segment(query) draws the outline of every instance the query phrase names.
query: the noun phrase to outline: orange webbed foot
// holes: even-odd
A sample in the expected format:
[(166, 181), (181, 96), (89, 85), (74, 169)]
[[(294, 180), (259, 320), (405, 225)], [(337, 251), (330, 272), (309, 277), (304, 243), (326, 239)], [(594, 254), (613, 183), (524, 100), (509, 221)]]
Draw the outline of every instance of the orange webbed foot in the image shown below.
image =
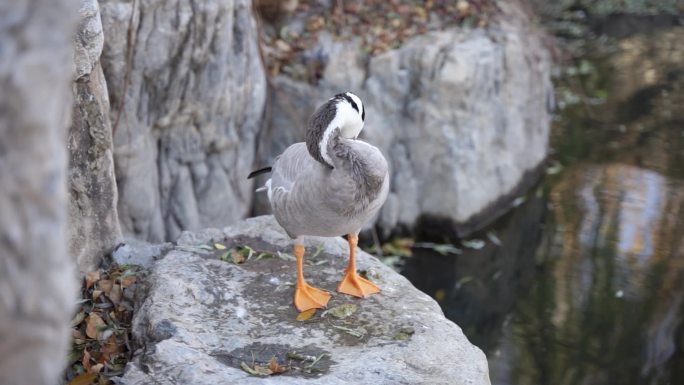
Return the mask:
[(306, 283), (304, 283), (297, 286), (295, 290), (294, 303), (298, 311), (302, 312), (310, 309), (325, 308), (332, 295), (324, 290), (311, 286)]
[(358, 297), (363, 297), (380, 292), (380, 288), (372, 282), (366, 279), (361, 277), (354, 271), (347, 270), (343, 279), (338, 286), (338, 291), (342, 293)]

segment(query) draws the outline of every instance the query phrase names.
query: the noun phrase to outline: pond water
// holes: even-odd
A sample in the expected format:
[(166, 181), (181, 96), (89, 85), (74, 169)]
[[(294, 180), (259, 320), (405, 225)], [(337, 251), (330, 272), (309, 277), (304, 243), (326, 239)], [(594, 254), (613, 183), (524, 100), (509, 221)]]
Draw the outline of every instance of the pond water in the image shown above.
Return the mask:
[(629, 36), (592, 50), (556, 82), (560, 108), (553, 127), (551, 165), (544, 180), (525, 197), (525, 202), (500, 219), (493, 227), (473, 236), (485, 243), (471, 242), (459, 255), (447, 252), (443, 255), (427, 248), (416, 248), (401, 271), (419, 288), (437, 298), (448, 317), (460, 325), (469, 339), (488, 355), (492, 384), (684, 384), (684, 28), (676, 27), (647, 34)]

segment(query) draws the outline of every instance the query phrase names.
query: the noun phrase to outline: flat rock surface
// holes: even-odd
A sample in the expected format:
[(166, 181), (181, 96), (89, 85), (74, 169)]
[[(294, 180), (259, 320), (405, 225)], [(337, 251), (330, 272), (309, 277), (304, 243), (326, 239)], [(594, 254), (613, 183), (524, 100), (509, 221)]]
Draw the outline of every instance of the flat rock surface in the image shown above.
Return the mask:
[[(133, 333), (137, 344), (142, 347), (122, 378), (123, 384), (210, 384), (229, 383), (252, 384), (340, 384), (344, 383), (389, 384), (489, 384), (487, 361), (483, 353), (469, 342), (458, 326), (446, 319), (435, 301), (412, 286), (406, 279), (364, 252), (358, 252), (357, 267), (382, 287), (382, 292), (363, 300), (337, 293), (335, 289), (347, 262), (348, 246), (343, 238), (308, 238), (304, 272), (309, 283), (333, 292), (327, 315), (320, 310), (307, 321), (296, 321), (298, 313), (292, 304), (295, 276), (295, 265), (291, 241), (270, 215), (249, 219), (223, 231), (211, 230), (196, 234), (184, 233), (175, 248), (153, 265), (148, 281), (148, 290), (134, 320)], [(267, 366), (272, 357), (290, 369), (283, 374), (260, 377), (251, 375), (240, 366)], [(246, 262), (237, 264), (220, 259), (232, 248), (246, 245), (257, 251)], [(341, 304), (356, 309), (349, 317), (339, 318), (331, 313)], [(228, 249), (218, 250), (204, 246), (222, 242)]]

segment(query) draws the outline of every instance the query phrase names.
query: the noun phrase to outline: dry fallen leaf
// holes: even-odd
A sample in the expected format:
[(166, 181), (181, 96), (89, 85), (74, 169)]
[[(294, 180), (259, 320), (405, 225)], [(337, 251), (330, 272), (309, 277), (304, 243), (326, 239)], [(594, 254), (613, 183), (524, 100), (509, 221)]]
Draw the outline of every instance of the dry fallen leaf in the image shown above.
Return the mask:
[(240, 253), (233, 249), (231, 252), (233, 261), (236, 264), (240, 264), (244, 263), (246, 259), (244, 255), (240, 254)]
[(310, 309), (299, 313), (297, 317), (296, 318), (297, 321), (305, 321), (310, 319), (316, 313), (316, 309), (314, 308), (315, 309)]
[(111, 355), (117, 353), (121, 351), (123, 347), (117, 345), (116, 337), (115, 335), (111, 335), (102, 346), (101, 348), (101, 352), (107, 361), (108, 360), (109, 360)]
[(102, 369), (104, 366), (104, 364), (100, 363), (97, 364), (92, 366), (88, 371), (91, 373), (99, 373)]
[(121, 286), (124, 288), (126, 288), (137, 280), (137, 277), (134, 275), (128, 275), (130, 276), (125, 276), (121, 278)]
[(102, 290), (93, 290), (92, 295), (93, 302), (94, 301), (98, 299), (102, 293)]
[(90, 363), (91, 357), (91, 356), (87, 349), (84, 349), (83, 353), (82, 364), (86, 371), (89, 372), (90, 372), (91, 366), (91, 361)]
[(277, 360), (275, 356), (273, 356), (270, 361), (269, 364), (269, 370), (273, 372), (273, 374), (279, 374), (285, 372), (289, 370), (289, 367), (279, 365)]
[(113, 281), (111, 280), (100, 280), (98, 283), (98, 285), (99, 289), (103, 291), (105, 294), (109, 295), (110, 292), (113, 286)]
[(67, 385), (90, 385), (95, 378), (97, 377), (97, 373), (83, 373), (73, 378)]
[(272, 374), (274, 373), (268, 368), (268, 367), (255, 364), (253, 368), (248, 365), (244, 362), (242, 362), (240, 366), (243, 370), (252, 375), (257, 376), (268, 376)]
[(86, 289), (88, 289), (96, 282), (100, 280), (100, 271), (98, 270), (99, 271), (87, 272), (86, 275)]
[(83, 311), (81, 311), (75, 315), (71, 322), (71, 327), (75, 327), (79, 325), (85, 318), (85, 312)]
[(122, 296), (122, 292), (121, 285), (117, 284), (114, 284), (109, 294), (109, 298), (115, 306), (116, 308), (120, 304)]
[(98, 334), (106, 325), (104, 321), (99, 315), (95, 313), (91, 313), (88, 317), (86, 321), (86, 335), (90, 338), (97, 338)]

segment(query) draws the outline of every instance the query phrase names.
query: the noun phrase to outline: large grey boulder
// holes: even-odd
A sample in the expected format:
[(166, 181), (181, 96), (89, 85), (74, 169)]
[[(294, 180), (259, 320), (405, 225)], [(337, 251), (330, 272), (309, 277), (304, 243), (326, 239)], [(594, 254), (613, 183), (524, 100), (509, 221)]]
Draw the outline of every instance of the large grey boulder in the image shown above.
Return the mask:
[(36, 0), (29, 2), (0, 2), (0, 173), (0, 382), (4, 385), (51, 385), (56, 384), (65, 364), (69, 335), (69, 324), (76, 295), (76, 283), (72, 261), (67, 252), (67, 160), (66, 137), (72, 102), (70, 89), (73, 61), (72, 35), (76, 31), (78, 0)]
[(72, 86), (74, 97), (73, 116), (68, 138), (69, 161), (69, 250), (76, 262), (80, 274), (94, 270), (103, 256), (109, 253), (121, 240), (121, 233), (117, 212), (117, 189), (114, 170), (112, 132), (109, 115), (110, 111), (107, 87), (99, 60), (103, 45), (104, 37), (97, 0), (83, 0), (79, 11), (80, 21), (74, 41), (74, 82)]
[[(134, 319), (133, 332), (135, 343), (143, 348), (128, 366), (122, 380), (123, 384), (233, 384), (292, 384), (305, 382), (312, 384), (489, 384), (487, 362), (483, 353), (466, 339), (459, 327), (445, 318), (436, 302), (413, 287), (407, 280), (366, 253), (358, 254), (358, 268), (366, 271), (383, 289), (381, 293), (362, 301), (333, 291), (347, 263), (348, 244), (341, 238), (308, 238), (305, 273), (309, 282), (333, 292), (330, 308), (349, 303), (359, 306), (350, 317), (342, 319), (320, 312), (308, 321), (296, 321), (297, 312), (291, 304), (295, 277), (295, 261), (275, 257), (253, 258), (239, 265), (217, 259), (224, 251), (203, 251), (200, 245), (220, 241), (230, 247), (247, 245), (259, 251), (291, 253), (291, 241), (270, 215), (249, 219), (223, 231), (211, 230), (197, 234), (184, 233), (175, 249), (156, 261), (148, 279), (148, 290)], [(283, 365), (297, 366), (282, 375), (263, 378), (251, 376), (240, 365), (266, 364), (274, 356)], [(322, 357), (314, 364), (287, 357), (294, 352), (300, 356)], [(312, 256), (319, 247), (320, 254)]]
[[(368, 110), (363, 137), (381, 148), (392, 165), (390, 194), (377, 222), (386, 232), (398, 228), (414, 228), (421, 219), (438, 220), (462, 236), (476, 230), (496, 217), (517, 194), (529, 186), (537, 169), (546, 157), (553, 98), (548, 51), (542, 44), (542, 34), (516, 5), (500, 4), (503, 13), (486, 28), (469, 29), (454, 27), (414, 37), (402, 46), (364, 61), (359, 49), (360, 40), (337, 40), (324, 32), (308, 55), (326, 58), (322, 78), (316, 86), (281, 75), (273, 79), (271, 115), (260, 141), (258, 165), (266, 165), (290, 143), (302, 140), (307, 119), (316, 106), (337, 92), (352, 90), (362, 97)], [(264, 213), (268, 207), (262, 200), (257, 208)]]
[(174, 240), (182, 230), (224, 226), (246, 216), (251, 206), (252, 186), (244, 181), (254, 161), (255, 139), (260, 126), (265, 97), (265, 78), (257, 43), (257, 31), (250, 0), (209, 0), (205, 1), (173, 0), (132, 1), (126, 0), (102, 0), (100, 4), (105, 35), (102, 60), (112, 105), (111, 117), (114, 131), (115, 167), (119, 192), (119, 216), (123, 233), (148, 241)]

